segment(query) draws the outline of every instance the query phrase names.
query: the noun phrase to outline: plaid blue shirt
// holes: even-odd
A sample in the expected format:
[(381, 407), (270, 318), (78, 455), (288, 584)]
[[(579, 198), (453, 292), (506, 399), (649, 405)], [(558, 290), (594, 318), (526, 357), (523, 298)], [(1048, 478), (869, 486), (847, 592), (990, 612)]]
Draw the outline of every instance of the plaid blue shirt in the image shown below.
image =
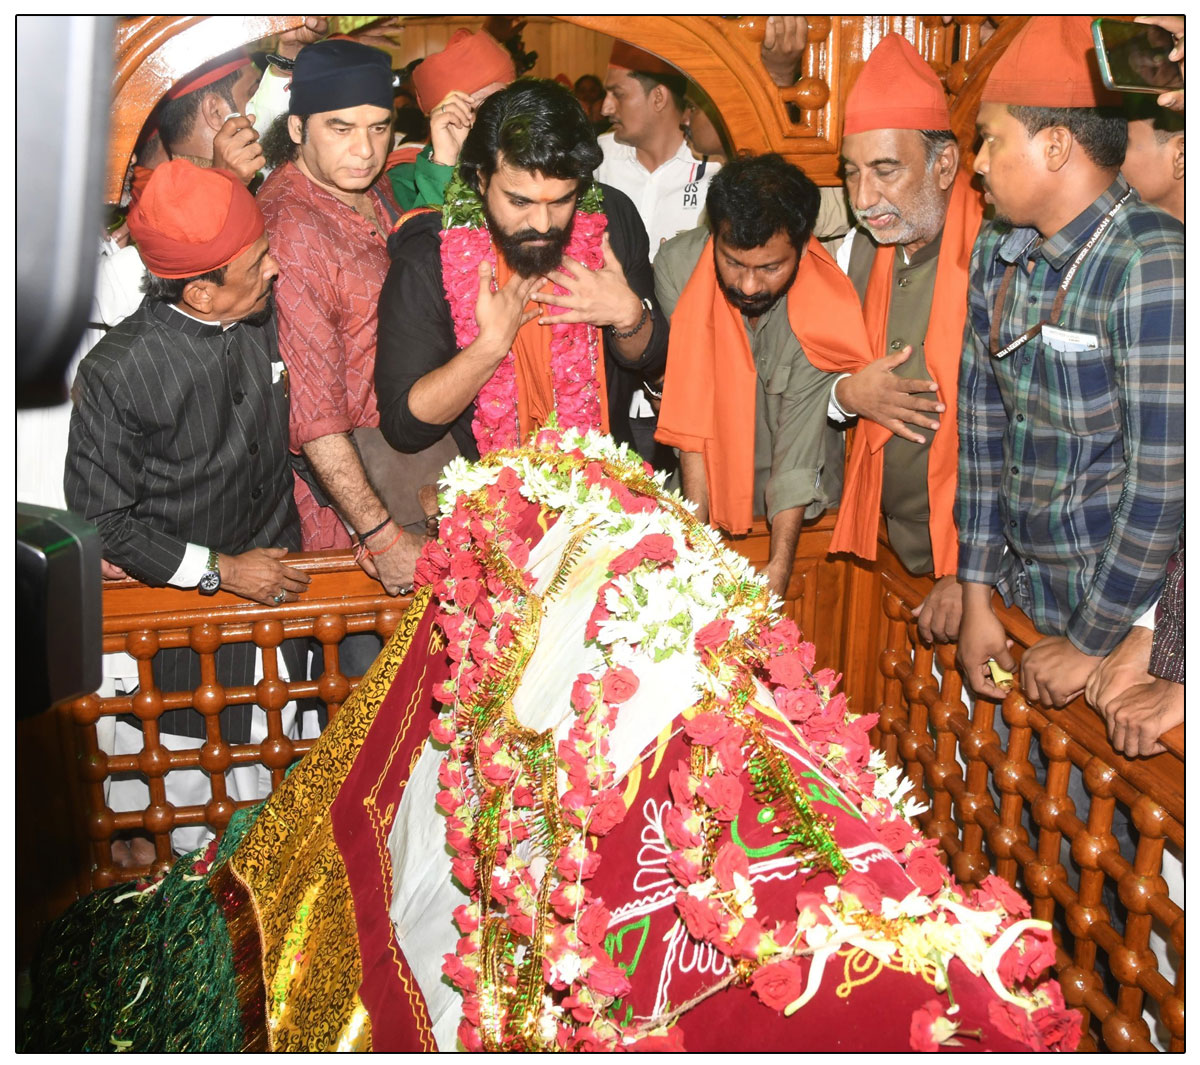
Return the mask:
[(1061, 350), (1078, 346), (1041, 334), (999, 360), (988, 353), (993, 309), (1007, 265), (1018, 263), (1001, 313), (999, 349), (1049, 316), (1063, 274), (1128, 185), (1120, 178), (1067, 226), (1039, 245), (1037, 230), (991, 223), (984, 227), (974, 248), (959, 397), (960, 460), (956, 513), (960, 537), (959, 580), (995, 585), (1008, 603), (1021, 607), (1043, 634), (1066, 635), (1077, 648), (1093, 656), (1110, 652), (1160, 591), (1168, 558), (1178, 542), (1184, 511), (1184, 229), (1178, 221), (1130, 196), (1084, 261), (1071, 285), (1057, 327), (1097, 338), (1096, 350)]

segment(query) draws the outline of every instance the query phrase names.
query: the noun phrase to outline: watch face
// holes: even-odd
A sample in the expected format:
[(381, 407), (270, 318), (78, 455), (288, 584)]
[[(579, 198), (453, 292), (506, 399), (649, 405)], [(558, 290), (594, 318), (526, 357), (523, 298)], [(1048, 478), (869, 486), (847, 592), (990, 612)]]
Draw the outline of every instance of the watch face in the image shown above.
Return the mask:
[(204, 573), (200, 579), (198, 586), (198, 590), (204, 594), (213, 594), (219, 589), (220, 583), (220, 576), (219, 571), (210, 571)]

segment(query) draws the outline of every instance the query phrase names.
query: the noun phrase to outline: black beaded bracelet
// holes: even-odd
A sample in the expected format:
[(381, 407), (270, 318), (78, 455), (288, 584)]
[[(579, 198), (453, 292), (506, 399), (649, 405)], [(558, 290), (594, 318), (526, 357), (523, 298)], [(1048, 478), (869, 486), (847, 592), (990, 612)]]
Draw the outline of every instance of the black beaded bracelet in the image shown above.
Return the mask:
[(359, 542), (364, 544), (370, 538), (386, 527), (392, 520), (390, 516), (375, 527), (364, 533), (356, 533)]
[(612, 325), (608, 325), (611, 335), (616, 339), (627, 339), (632, 337), (638, 333), (643, 327), (647, 320), (652, 309), (652, 307), (648, 298), (642, 299), (642, 313), (636, 325), (630, 330), (626, 332), (617, 331)]

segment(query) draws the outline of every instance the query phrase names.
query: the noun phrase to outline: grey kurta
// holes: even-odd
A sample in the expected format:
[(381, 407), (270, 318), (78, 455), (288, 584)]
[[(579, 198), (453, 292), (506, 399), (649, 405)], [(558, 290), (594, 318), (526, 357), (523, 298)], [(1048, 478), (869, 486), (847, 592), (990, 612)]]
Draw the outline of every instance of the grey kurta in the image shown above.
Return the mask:
[[(921, 430), (927, 442), (918, 444), (893, 435), (884, 446), (884, 469), (881, 505), (886, 519), (890, 544), (908, 570), (917, 575), (933, 572), (932, 548), (929, 529), (928, 459), (933, 432)], [(887, 331), (889, 354), (911, 344), (914, 353), (894, 373), (905, 378), (927, 378), (924, 341), (929, 321), (941, 239), (940, 232), (934, 240), (914, 254), (908, 264), (899, 248), (894, 258), (891, 298)], [(861, 231), (856, 233), (851, 247), (848, 273), (862, 301), (878, 245)]]
[[(827, 420), (829, 393), (836, 375), (819, 370), (810, 363), (788, 322), (786, 299), (781, 299), (753, 325), (743, 317), (756, 369), (754, 513), (773, 519), (779, 512), (798, 507), (805, 508), (805, 519), (812, 519), (840, 499), (844, 458), (841, 435)], [(654, 262), (655, 284), (659, 306), (671, 317), (679, 298), (703, 251), (709, 234), (703, 226), (679, 235), (663, 244)]]

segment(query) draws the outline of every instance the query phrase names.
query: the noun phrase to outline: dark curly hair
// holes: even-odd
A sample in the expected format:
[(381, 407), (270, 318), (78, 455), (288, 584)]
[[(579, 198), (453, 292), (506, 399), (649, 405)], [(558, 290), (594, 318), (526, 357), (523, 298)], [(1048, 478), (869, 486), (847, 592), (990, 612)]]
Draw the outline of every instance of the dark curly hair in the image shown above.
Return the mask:
[(478, 192), (480, 175), (490, 179), (497, 169), (498, 156), (502, 152), (506, 162), (515, 168), (561, 180), (576, 179), (582, 190), (603, 158), (591, 126), (579, 102), (570, 91), (556, 81), (540, 79), (521, 79), (486, 99), (479, 107), (474, 125), (466, 138), (460, 153), (460, 170), (465, 181)]
[(742, 155), (730, 161), (713, 177), (708, 190), (706, 205), (711, 232), (736, 249), (756, 248), (766, 244), (778, 232), (785, 231), (794, 249), (803, 250), (816, 222), (820, 199), (818, 187), (800, 169), (774, 153), (756, 156)]

